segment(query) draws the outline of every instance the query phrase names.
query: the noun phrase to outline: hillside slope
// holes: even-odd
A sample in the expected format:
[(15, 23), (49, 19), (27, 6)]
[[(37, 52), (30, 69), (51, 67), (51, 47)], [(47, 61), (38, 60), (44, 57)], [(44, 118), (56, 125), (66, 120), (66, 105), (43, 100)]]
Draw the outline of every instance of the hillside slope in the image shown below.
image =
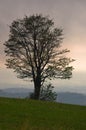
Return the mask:
[(86, 128), (86, 107), (84, 106), (78, 106), (62, 104), (58, 103), (50, 102), (38, 101), (23, 99), (14, 99), (4, 98), (0, 98), (0, 130), (85, 130)]

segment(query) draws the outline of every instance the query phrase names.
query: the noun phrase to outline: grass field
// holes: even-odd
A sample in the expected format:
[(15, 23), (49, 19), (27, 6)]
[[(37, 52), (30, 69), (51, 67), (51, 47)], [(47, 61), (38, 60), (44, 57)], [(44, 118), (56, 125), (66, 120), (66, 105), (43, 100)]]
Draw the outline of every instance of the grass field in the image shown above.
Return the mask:
[(63, 104), (51, 102), (38, 101), (23, 99), (14, 99), (4, 98), (0, 98), (0, 130), (86, 130), (86, 107), (84, 106), (79, 106)]

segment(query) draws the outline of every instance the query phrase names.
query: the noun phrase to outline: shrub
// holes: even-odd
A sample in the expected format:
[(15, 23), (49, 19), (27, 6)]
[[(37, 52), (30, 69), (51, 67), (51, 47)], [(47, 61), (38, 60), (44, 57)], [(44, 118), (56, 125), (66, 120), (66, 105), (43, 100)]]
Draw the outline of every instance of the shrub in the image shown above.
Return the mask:
[(40, 93), (40, 100), (51, 101), (55, 101), (57, 97), (57, 93), (53, 91), (54, 87), (52, 84), (48, 84), (48, 85), (42, 87)]

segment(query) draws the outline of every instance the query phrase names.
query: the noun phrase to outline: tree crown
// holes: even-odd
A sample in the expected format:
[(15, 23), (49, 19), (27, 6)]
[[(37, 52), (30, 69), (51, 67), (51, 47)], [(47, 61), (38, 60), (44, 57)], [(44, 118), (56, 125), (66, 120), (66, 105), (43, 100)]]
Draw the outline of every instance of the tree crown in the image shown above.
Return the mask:
[(61, 45), (63, 38), (63, 30), (60, 28), (55, 28), (54, 26), (54, 22), (50, 19), (41, 15), (33, 15), (29, 17), (26, 16), (22, 19), (18, 19), (12, 22), (11, 26), (10, 27), (10, 33), (8, 41), (5, 42), (5, 47), (6, 45), (5, 52), (10, 58), (7, 59), (7, 67), (10, 68), (14, 69), (14, 71), (18, 73), (18, 77), (21, 78), (25, 78), (29, 77), (33, 79), (34, 83), (38, 77), (39, 81), (40, 79), (41, 84), (44, 83), (46, 78), (47, 78), (51, 79), (52, 77), (55, 78), (60, 78), (62, 79), (71, 78), (72, 74), (73, 67), (68, 65), (70, 64), (69, 63), (73, 61), (73, 59), (67, 58), (64, 54), (70, 51), (66, 49), (62, 50), (60, 50)]

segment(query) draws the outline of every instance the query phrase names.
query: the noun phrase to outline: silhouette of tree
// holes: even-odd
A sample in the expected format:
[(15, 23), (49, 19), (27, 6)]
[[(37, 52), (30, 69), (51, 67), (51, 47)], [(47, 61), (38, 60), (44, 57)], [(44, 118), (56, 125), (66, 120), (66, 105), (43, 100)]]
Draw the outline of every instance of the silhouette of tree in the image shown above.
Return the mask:
[(34, 99), (39, 99), (40, 94), (40, 90), (41, 88), (44, 84), (47, 78), (50, 79), (55, 78), (66, 79), (71, 78), (72, 74), (73, 67), (68, 65), (73, 61), (73, 60), (65, 56), (65, 52), (66, 53), (70, 51), (66, 49), (62, 50), (60, 50), (61, 45), (63, 38), (63, 33), (62, 35), (63, 30), (59, 28), (55, 28), (54, 26), (54, 22), (48, 17), (45, 17), (41, 15), (33, 15), (29, 17), (26, 16), (22, 19), (18, 19), (12, 22), (11, 26), (10, 27), (10, 33), (8, 41), (5, 42), (5, 52), (8, 57), (9, 57), (7, 60), (7, 64), (6, 64), (8, 68), (14, 69), (14, 71), (18, 73), (18, 78), (24, 79), (22, 78), (31, 78), (34, 83)]

